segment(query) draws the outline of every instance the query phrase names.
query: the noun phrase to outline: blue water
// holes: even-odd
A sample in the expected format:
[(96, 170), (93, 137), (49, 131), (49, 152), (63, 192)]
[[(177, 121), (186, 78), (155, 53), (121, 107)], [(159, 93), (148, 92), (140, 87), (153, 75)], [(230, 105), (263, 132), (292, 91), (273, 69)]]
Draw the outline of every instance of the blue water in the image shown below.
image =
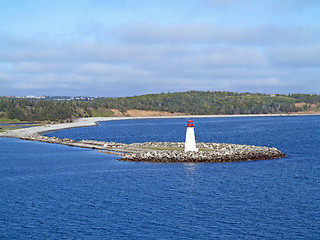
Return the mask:
[[(14, 139), (0, 138), (0, 239), (319, 239), (320, 233), (320, 116), (304, 116), (299, 117), (222, 118), (195, 119), (197, 141), (208, 142), (223, 142), (269, 146), (276, 147), (288, 155), (288, 158), (260, 161), (224, 163), (182, 164), (177, 163), (167, 164), (117, 161), (117, 156), (99, 153), (93, 150)], [(70, 129), (46, 134), (52, 136), (122, 142), (165, 141), (184, 141), (186, 119), (159, 119), (157, 120), (137, 120), (102, 122), (100, 126), (85, 128)]]

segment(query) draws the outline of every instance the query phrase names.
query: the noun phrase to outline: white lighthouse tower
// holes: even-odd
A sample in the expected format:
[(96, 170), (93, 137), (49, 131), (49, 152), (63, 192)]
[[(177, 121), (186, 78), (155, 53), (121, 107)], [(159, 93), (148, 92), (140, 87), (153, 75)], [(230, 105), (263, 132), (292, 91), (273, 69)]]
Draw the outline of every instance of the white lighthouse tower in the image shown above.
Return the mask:
[(192, 151), (197, 152), (198, 150), (198, 148), (196, 148), (195, 136), (194, 127), (195, 127), (192, 120), (188, 120), (188, 122), (186, 128), (185, 148), (185, 151)]

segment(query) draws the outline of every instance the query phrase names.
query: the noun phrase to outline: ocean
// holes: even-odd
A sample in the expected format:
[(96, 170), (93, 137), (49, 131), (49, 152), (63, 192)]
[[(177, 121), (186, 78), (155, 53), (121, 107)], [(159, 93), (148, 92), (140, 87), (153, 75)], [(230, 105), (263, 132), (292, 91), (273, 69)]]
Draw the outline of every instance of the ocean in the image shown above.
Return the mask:
[[(119, 156), (100, 153), (94, 150), (8, 138), (0, 138), (0, 239), (320, 239), (320, 116), (293, 116), (289, 117), (254, 117), (194, 118), (197, 142), (216, 142), (275, 147), (287, 154), (286, 158), (260, 161), (219, 163), (200, 163), (196, 164), (131, 162), (118, 161)], [(121, 142), (126, 143), (152, 141), (184, 141), (186, 119), (151, 119), (147, 120), (128, 120), (101, 122), (99, 126), (69, 129), (45, 134), (62, 138), (66, 137), (78, 140), (86, 139)]]

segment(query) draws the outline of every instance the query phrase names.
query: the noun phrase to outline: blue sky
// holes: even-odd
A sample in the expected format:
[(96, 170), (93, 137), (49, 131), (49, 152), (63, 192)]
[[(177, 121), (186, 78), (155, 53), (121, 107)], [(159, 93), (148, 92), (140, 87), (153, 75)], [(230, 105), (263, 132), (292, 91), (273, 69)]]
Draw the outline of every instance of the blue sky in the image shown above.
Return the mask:
[(0, 0), (0, 95), (75, 95), (98, 96), (126, 96), (153, 93), (195, 90), (276, 93), (313, 93), (320, 94), (320, 0), (183, 0), (160, 1), (152, 0)]

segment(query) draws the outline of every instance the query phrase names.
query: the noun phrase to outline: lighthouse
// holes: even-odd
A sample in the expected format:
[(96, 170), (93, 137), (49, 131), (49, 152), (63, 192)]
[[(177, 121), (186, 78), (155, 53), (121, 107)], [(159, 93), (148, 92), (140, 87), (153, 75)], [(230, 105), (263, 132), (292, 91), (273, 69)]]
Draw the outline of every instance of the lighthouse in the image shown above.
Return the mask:
[(195, 135), (194, 129), (195, 127), (192, 120), (188, 120), (186, 128), (185, 148), (185, 151), (192, 151), (196, 152), (199, 150), (196, 148)]

